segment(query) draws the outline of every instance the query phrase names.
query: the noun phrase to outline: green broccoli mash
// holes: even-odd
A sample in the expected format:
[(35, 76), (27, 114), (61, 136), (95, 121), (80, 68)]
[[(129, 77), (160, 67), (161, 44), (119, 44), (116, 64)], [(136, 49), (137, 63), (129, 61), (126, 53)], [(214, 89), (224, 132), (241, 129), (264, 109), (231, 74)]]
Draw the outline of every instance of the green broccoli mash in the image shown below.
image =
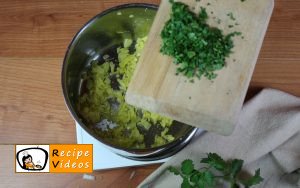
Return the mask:
[[(134, 71), (144, 45), (146, 38), (138, 38), (135, 45), (135, 52), (131, 54), (129, 49), (133, 41), (127, 38), (124, 42), (123, 47), (117, 49), (118, 59), (118, 66), (107, 57), (104, 63), (94, 62), (87, 74), (86, 83), (86, 90), (79, 98), (77, 106), (81, 115), (99, 136), (112, 144), (129, 148), (143, 148), (161, 146), (174, 140), (174, 137), (168, 133), (169, 128), (172, 124), (172, 120), (170, 119), (148, 111), (137, 108), (125, 103), (125, 94), (129, 83)], [(147, 145), (144, 140), (145, 134), (140, 130), (148, 131), (153, 126), (160, 126), (161, 130), (159, 133), (154, 135), (153, 143)]]

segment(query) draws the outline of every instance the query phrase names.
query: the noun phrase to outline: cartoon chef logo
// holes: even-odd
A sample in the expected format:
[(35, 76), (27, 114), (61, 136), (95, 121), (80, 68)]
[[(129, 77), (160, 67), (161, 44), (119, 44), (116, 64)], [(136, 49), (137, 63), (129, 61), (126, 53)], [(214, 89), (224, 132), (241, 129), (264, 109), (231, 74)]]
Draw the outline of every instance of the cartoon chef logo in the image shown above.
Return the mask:
[(49, 162), (48, 157), (49, 149), (49, 145), (16, 145), (16, 172), (49, 172)]

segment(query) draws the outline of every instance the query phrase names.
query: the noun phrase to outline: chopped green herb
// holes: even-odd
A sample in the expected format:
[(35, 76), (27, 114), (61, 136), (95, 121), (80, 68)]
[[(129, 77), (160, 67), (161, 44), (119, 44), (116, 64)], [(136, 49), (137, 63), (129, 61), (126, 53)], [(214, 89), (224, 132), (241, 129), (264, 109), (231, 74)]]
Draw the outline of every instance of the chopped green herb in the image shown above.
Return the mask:
[(239, 183), (243, 185), (247, 188), (261, 183), (263, 179), (260, 175), (260, 169), (255, 170), (255, 174), (248, 179), (240, 179), (238, 176), (241, 172), (244, 161), (239, 159), (234, 159), (230, 161), (226, 161), (219, 156), (215, 153), (208, 153), (207, 158), (203, 158), (200, 162), (206, 164), (206, 166), (200, 169), (196, 169), (192, 160), (188, 159), (183, 161), (180, 169), (172, 166), (168, 167), (168, 170), (176, 175), (181, 176), (183, 180), (181, 186), (182, 188), (195, 187), (220, 187), (219, 183), (221, 179), (229, 184), (231, 188), (239, 187)]
[[(166, 23), (161, 33), (162, 43), (160, 51), (163, 54), (168, 55), (174, 58), (174, 62), (177, 66), (177, 73), (190, 78), (196, 77), (200, 79), (203, 76), (210, 80), (211, 80), (217, 77), (216, 71), (222, 69), (225, 65), (225, 59), (230, 55), (231, 51), (234, 46), (232, 38), (236, 35), (238, 35), (237, 32), (232, 32), (227, 35), (223, 34), (223, 31), (215, 27), (212, 27), (207, 24), (208, 16), (206, 9), (202, 7), (198, 15), (189, 10), (188, 5), (179, 2), (175, 2), (171, 0), (172, 8), (171, 18)], [(222, 20), (217, 20), (219, 24)]]
[(236, 19), (233, 15), (233, 13), (231, 12), (226, 15), (229, 17), (230, 17), (230, 19), (235, 21)]
[(233, 28), (235, 26), (231, 25), (228, 25), (229, 28)]

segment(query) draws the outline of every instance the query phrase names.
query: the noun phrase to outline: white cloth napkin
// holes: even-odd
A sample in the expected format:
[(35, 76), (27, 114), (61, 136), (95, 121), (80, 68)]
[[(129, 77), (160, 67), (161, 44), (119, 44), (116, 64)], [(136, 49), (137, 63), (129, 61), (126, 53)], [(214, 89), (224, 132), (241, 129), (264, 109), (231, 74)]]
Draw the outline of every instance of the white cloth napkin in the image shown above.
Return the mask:
[(257, 168), (261, 168), (261, 175), (265, 180), (255, 187), (273, 188), (292, 187), (300, 187), (300, 173), (298, 169), (300, 168), (300, 98), (295, 97), (280, 91), (269, 89), (264, 89), (254, 98), (245, 104), (240, 114), (238, 123), (232, 135), (228, 136), (223, 136), (212, 133), (205, 133), (196, 139), (185, 148), (178, 153), (154, 172), (141, 183), (138, 187), (159, 187), (166, 188), (170, 187), (175, 188), (181, 186), (181, 178), (172, 174), (165, 169), (170, 165), (179, 167), (182, 161), (188, 158), (194, 160), (195, 166), (208, 152), (214, 152), (226, 159), (238, 158), (244, 160), (244, 166), (243, 170), (253, 173)]

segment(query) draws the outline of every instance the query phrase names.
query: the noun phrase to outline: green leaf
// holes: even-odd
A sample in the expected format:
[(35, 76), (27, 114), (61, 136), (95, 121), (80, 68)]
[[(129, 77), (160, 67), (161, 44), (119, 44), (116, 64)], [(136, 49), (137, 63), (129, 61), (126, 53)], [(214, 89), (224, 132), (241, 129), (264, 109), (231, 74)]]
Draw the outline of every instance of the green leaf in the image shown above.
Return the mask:
[(186, 161), (185, 159), (182, 163), (181, 170), (183, 174), (188, 175), (192, 173), (194, 169), (194, 165), (192, 160), (188, 159)]
[(208, 186), (212, 186), (214, 181), (214, 175), (209, 171), (205, 171), (204, 173), (204, 177), (205, 181)]
[(235, 184), (231, 185), (231, 188), (239, 188), (239, 185), (237, 183), (233, 183)]
[(244, 186), (249, 187), (260, 183), (264, 180), (263, 179), (260, 175), (260, 169), (258, 169), (255, 171), (255, 175), (250, 178), (250, 179), (242, 181), (242, 183)]
[(201, 188), (205, 188), (205, 180), (204, 180), (201, 178), (200, 178), (197, 184), (198, 187)]
[(181, 183), (181, 188), (191, 188), (192, 186), (190, 184), (188, 179), (186, 178), (184, 178), (182, 184)]
[(217, 64), (213, 66), (214, 70), (219, 70), (223, 68), (225, 66), (221, 64)]
[(231, 176), (235, 178), (240, 171), (241, 171), (243, 164), (243, 160), (235, 159), (231, 162)]
[(176, 174), (174, 175), (179, 175), (180, 173), (178, 169), (172, 166), (168, 167), (167, 170), (171, 171), (169, 172)]
[(223, 171), (225, 170), (227, 166), (225, 161), (218, 155), (215, 153), (208, 153), (208, 154), (207, 158), (202, 159), (201, 162), (201, 163), (205, 163), (208, 164), (214, 168), (218, 170)]
[(197, 54), (193, 51), (188, 51), (187, 55), (188, 55), (189, 58), (191, 58), (195, 56)]
[(197, 184), (197, 183), (199, 180), (199, 171), (195, 170), (193, 173), (193, 175), (191, 175), (190, 180), (192, 182), (195, 184)]
[(208, 19), (208, 15), (205, 8), (201, 7), (201, 9), (199, 15), (199, 19), (203, 22), (207, 20)]

